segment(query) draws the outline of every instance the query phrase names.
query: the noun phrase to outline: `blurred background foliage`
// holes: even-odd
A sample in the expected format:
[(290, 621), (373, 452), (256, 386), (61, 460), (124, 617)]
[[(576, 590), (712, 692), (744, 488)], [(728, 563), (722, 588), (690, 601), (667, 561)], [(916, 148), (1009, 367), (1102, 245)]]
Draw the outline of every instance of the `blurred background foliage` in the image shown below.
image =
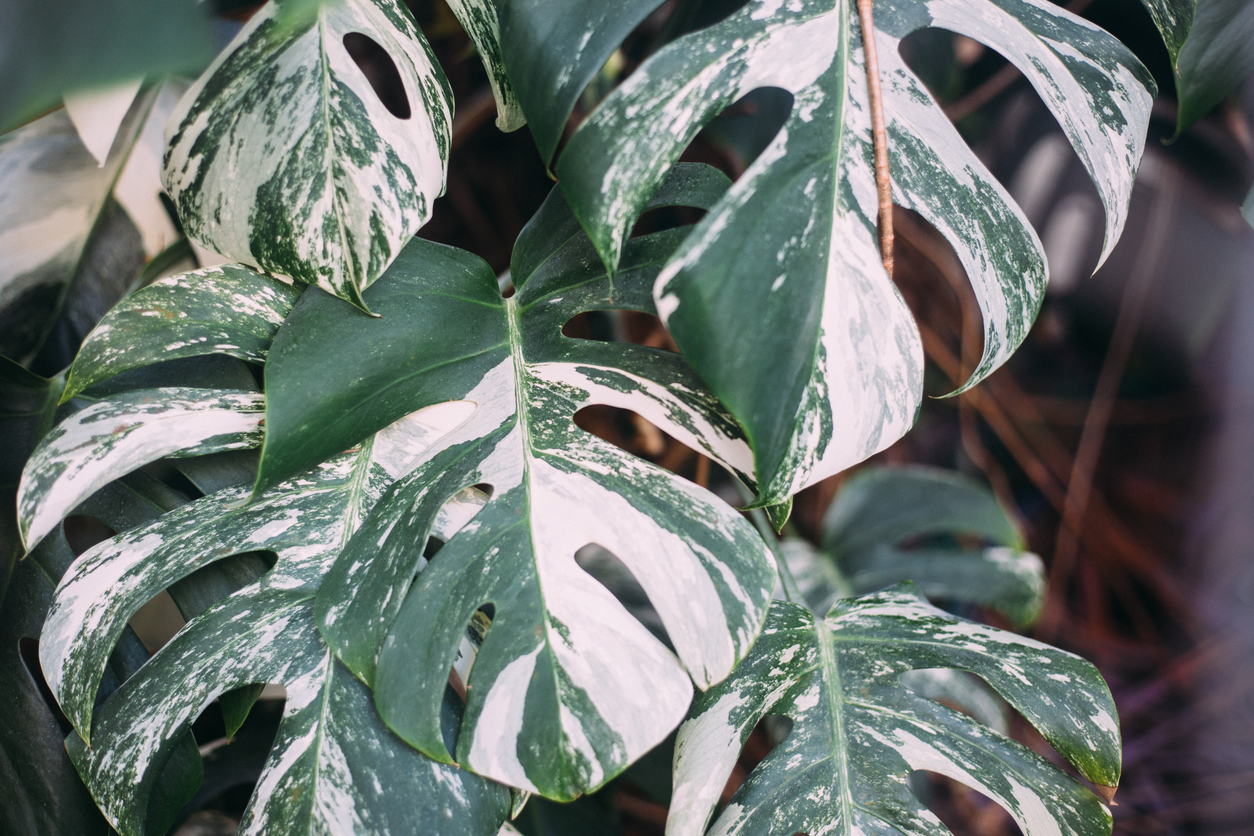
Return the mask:
[[(1254, 812), (1254, 236), (1239, 210), (1254, 178), (1254, 86), (1248, 82), (1175, 139), (1176, 87), (1169, 55), (1140, 0), (1071, 0), (1066, 7), (1119, 36), (1154, 73), (1160, 92), (1125, 235), (1109, 261), (1093, 276), (1101, 241), (1101, 204), (1083, 169), (1035, 92), (1002, 57), (969, 39), (940, 30), (921, 31), (902, 43), (906, 58), (1035, 225), (1051, 264), (1050, 292), (1029, 339), (1008, 364), (970, 394), (944, 399), (981, 355), (979, 315), (962, 267), (944, 239), (916, 215), (897, 210), (896, 281), (919, 321), (928, 358), (925, 404), (914, 431), (864, 465), (800, 493), (786, 538), (821, 549), (831, 542), (829, 510), (847, 482), (869, 467), (922, 464), (953, 470), (988, 486), (1019, 529), (1014, 545), (1041, 555), (1048, 584), (1034, 636), (1090, 658), (1109, 680), (1119, 709), (1125, 744), (1124, 777), (1114, 814), (1118, 834), (1234, 834), (1251, 832)], [(0, 491), (11, 497), (32, 430), (50, 419), (59, 374), (102, 313), (131, 288), (212, 259), (188, 245), (142, 168), (160, 153), (160, 126), (181, 89), (178, 83), (146, 87), (135, 100), (103, 167), (85, 152), (56, 100), (69, 84), (107, 84), (141, 72), (198, 72), (258, 6), (253, 3), (221, 0), (160, 9), (170, 31), (131, 16), (92, 25), (129, 35), (107, 57), (42, 71), (41, 42), (17, 43), (15, 26), (0, 25), (0, 60), (6, 80), (34, 78), (0, 96), (0, 129), (22, 126), (0, 142), (0, 180), (15, 216), (73, 193), (86, 220), (64, 227), (60, 250), (23, 294), (0, 297), (0, 344), (5, 436)], [(503, 273), (515, 239), (552, 185), (527, 130), (504, 135), (493, 126), (495, 103), (473, 47), (442, 0), (407, 0), (450, 79), (457, 103), (447, 188), (421, 236), (471, 250)], [(0, 691), (0, 773), (15, 781), (28, 769), (48, 769), (67, 799), (52, 832), (106, 832), (59, 753), (58, 731), (68, 728), (41, 682), (32, 646), (51, 586), (28, 561), (18, 564), (8, 513), (0, 523)], [(228, 744), (221, 711), (208, 709), (193, 729), (205, 760), (205, 783), (174, 824), (179, 835), (233, 833), (277, 727), (283, 692), (273, 687)], [(525, 834), (661, 834), (669, 798), (670, 749), (665, 744), (600, 792), (568, 806), (532, 799), (514, 825)], [(684, 155), (738, 177), (772, 138), (792, 105), (787, 93), (767, 89), (745, 95), (696, 138)], [(732, 13), (741, 0), (668, 0), (632, 33), (581, 97), (566, 134), (656, 46)], [(590, 431), (740, 502), (727, 474), (630, 412), (590, 406), (575, 419)], [(915, 788), (954, 833), (989, 836), (1019, 832), (1010, 817), (979, 793), (937, 776), (920, 776)], [(641, 314), (585, 314), (566, 326), (568, 335), (674, 347), (656, 319)], [(149, 653), (183, 623), (168, 596), (156, 599), (131, 622)], [(725, 796), (787, 731), (776, 717), (755, 730)], [(40, 136), (44, 181), (34, 182), (13, 161), (23, 137)], [(631, 579), (615, 585), (613, 559), (586, 553), (580, 561), (632, 604)], [(66, 527), (66, 547), (77, 555), (111, 532), (85, 523)], [(1009, 711), (1004, 720), (1011, 735), (1062, 764), (1031, 727)], [(645, 215), (638, 232), (695, 220), (694, 210), (666, 209)], [(61, 0), (45, 8), (84, 24), (95, 20), (87, 4)], [(49, 747), (40, 766), (22, 754), (34, 730)], [(970, 607), (964, 613), (1010, 628), (1023, 619)], [(178, 472), (160, 474), (185, 500), (199, 494)], [(140, 14), (145, 4), (100, 4)], [(64, 26), (64, 44), (86, 37)]]

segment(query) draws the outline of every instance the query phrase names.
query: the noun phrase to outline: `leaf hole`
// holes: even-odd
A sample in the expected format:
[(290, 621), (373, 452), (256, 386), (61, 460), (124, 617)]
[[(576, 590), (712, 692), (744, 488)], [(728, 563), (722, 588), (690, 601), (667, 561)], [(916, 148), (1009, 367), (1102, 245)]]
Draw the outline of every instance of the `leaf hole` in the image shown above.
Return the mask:
[(100, 520), (86, 515), (70, 515), (64, 519), (62, 525), (65, 538), (72, 552), (77, 558), (96, 545), (116, 535), (116, 531)]
[(411, 108), (399, 70), (387, 50), (370, 37), (360, 32), (349, 32), (343, 36), (343, 44), (350, 57), (362, 72), (380, 101), (389, 112), (398, 119), (407, 120), (411, 117)]
[(562, 333), (564, 337), (604, 342), (630, 343), (677, 353), (677, 347), (656, 315), (639, 311), (622, 310), (584, 311), (563, 324)]
[(228, 742), (221, 712), (211, 703), (192, 724), (192, 732), (199, 744), (204, 766), (204, 776), (198, 791), (181, 810), (172, 830), (175, 836), (202, 836), (236, 832), (230, 825), (241, 820), (275, 742), (285, 706), (282, 686), (270, 684), (264, 687), (260, 697), (235, 735)]
[(898, 677), (901, 685), (919, 696), (961, 713), (1002, 734), (1009, 734), (1009, 706), (982, 678), (969, 672), (946, 668), (929, 668), (906, 671)]
[(448, 499), (437, 513), (423, 553), (424, 560), (415, 574), (415, 578), (449, 540), (479, 513), (495, 491), (494, 487), (486, 483), (481, 483), (461, 490)]
[(707, 163), (720, 169), (735, 181), (746, 171), (775, 139), (791, 114), (794, 106), (794, 96), (786, 89), (775, 87), (761, 87), (751, 91), (727, 106), (703, 128), (684, 151), (680, 161)]
[(652, 604), (645, 590), (625, 563), (618, 556), (594, 542), (585, 546), (577, 551), (574, 557), (577, 565), (609, 591), (628, 613), (655, 637), (673, 651), (674, 647), (660, 616)]
[(715, 819), (730, 802), (749, 776), (790, 734), (794, 724), (791, 718), (783, 715), (767, 714), (760, 719), (747, 739), (720, 796), (720, 808), (716, 813)]
[(956, 836), (981, 836), (992, 833), (1008, 836), (1021, 836), (1022, 831), (1010, 813), (992, 798), (946, 775), (926, 770), (917, 770), (909, 774), (908, 783), (913, 794)]

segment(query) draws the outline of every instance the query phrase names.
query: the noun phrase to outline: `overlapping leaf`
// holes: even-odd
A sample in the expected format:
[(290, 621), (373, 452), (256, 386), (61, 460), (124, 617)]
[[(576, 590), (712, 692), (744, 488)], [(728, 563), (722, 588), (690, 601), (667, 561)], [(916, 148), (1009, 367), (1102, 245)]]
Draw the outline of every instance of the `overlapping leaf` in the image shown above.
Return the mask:
[[(648, 236), (633, 243), (613, 283), (555, 192), (519, 245), (513, 276), (519, 292), (504, 300), (487, 265), (466, 253), (416, 239), (365, 299), (383, 318), (375, 321), (317, 292), (302, 298), (277, 336), (267, 364), (267, 432), (259, 482), (263, 487), (411, 410), (445, 402), (451, 429), (383, 499), (344, 552), (318, 597), (322, 629), (342, 661), (376, 691), (376, 702), (389, 727), (434, 758), (453, 760), (438, 727), (441, 692), (466, 625), (483, 604), (493, 605), (493, 622), (467, 681), (467, 706), (455, 757), (464, 766), (518, 787), (564, 800), (599, 786), (663, 738), (684, 716), (695, 681), (703, 688), (727, 675), (755, 638), (774, 582), (770, 556), (754, 529), (714, 495), (577, 429), (571, 418), (586, 403), (631, 408), (676, 437), (742, 473), (749, 461), (743, 440), (678, 355), (645, 347), (571, 340), (561, 335), (562, 324), (582, 311), (608, 309), (650, 310), (649, 288), (658, 266), (683, 231)], [(574, 562), (575, 551), (593, 541), (615, 553), (643, 585), (670, 634), (678, 660)], [(449, 496), (474, 484), (490, 486), (491, 498), (478, 514), (413, 581), (434, 515)]]
[[(275, 2), (263, 7), (185, 96), (169, 125), (164, 180), (188, 236), (204, 247), (250, 265), (320, 287), (360, 305), (362, 290), (382, 274), (406, 242), (430, 215), (432, 201), (443, 191), (452, 106), (451, 92), (415, 22), (398, 0), (339, 0), (283, 26)], [(345, 37), (362, 36), (384, 51), (405, 101), (385, 103), (349, 53)]]
[(948, 775), (994, 799), (1012, 814), (1027, 836), (1110, 834), (1111, 815), (1102, 802), (1078, 781), (1016, 742), (901, 685), (899, 677), (918, 668), (952, 668), (975, 672), (1018, 709), (1081, 774), (1102, 788), (1119, 784), (1120, 748), (1114, 703), (1097, 670), (1078, 657), (1019, 636), (957, 619), (921, 601), (909, 585), (839, 604), (823, 619), (793, 604), (774, 604), (759, 642), (732, 677), (699, 697), (676, 742), (675, 794), (666, 829), (671, 836), (703, 833), (743, 744), (761, 716), (780, 713), (794, 720), (791, 732), (747, 778), (709, 832), (718, 834), (879, 833), (934, 836), (945, 829), (911, 792), (906, 779), (916, 769)]
[(1236, 88), (1254, 69), (1254, 6), (1244, 0), (1142, 0), (1163, 36), (1174, 66), (1178, 101), (1177, 134), (1196, 122)]
[(907, 579), (916, 583), (927, 597), (993, 606), (1019, 626), (1034, 622), (1044, 601), (1045, 585), (1043, 566), (1038, 556), (1025, 551), (1021, 538), (993, 496), (983, 486), (956, 473), (925, 467), (875, 468), (854, 474), (842, 487), (825, 516), (818, 550), (801, 540), (786, 539), (782, 546), (808, 604), (817, 611), (826, 612), (838, 597), (865, 594)]
[[(183, 729), (219, 692), (256, 682), (282, 681), (289, 689), (283, 722), (242, 827), (242, 833), (408, 833), (420, 825), (447, 833), (495, 833), (508, 809), (508, 791), (463, 771), (429, 760), (389, 733), (374, 712), (368, 691), (337, 663), (318, 633), (313, 612), (314, 593), (352, 528), (392, 476), (390, 454), (366, 445), (272, 491), (242, 510), (236, 507), (248, 496), (248, 488), (227, 490), (180, 508), (155, 522), (102, 543), (78, 560), (59, 586), (41, 638), (41, 660), (51, 688), (85, 740), (71, 738), (71, 756), (107, 817), (122, 833), (139, 833), (155, 769)], [(261, 550), (274, 551), (278, 562), (267, 575), (198, 616), (97, 710), (93, 724), (92, 704), (103, 663), (126, 620), (151, 595), (203, 565), (231, 554)]]
[[(658, 50), (572, 136), (556, 167), (564, 191), (608, 266), (615, 267), (628, 232), (659, 181), (701, 126), (746, 92), (765, 86), (782, 87), (794, 95), (792, 114), (771, 144), (671, 258), (654, 288), (658, 309), (685, 355), (745, 427), (755, 453), (761, 503), (772, 504), (888, 445), (911, 426), (921, 395), (921, 347), (907, 309), (881, 266), (875, 238), (877, 207), (861, 32), (847, 0), (754, 0), (732, 16)], [(1026, 335), (1046, 285), (1044, 257), (1039, 242), (1019, 210), (968, 148), (897, 52), (900, 39), (919, 28), (939, 25), (998, 48), (1028, 76), (1058, 119), (1093, 178), (1107, 209), (1104, 258), (1124, 225), (1132, 181), (1143, 146), (1153, 83), (1134, 56), (1107, 34), (1052, 4), (1030, 0), (886, 0), (875, 11), (895, 202), (920, 213), (953, 243), (977, 293), (985, 319), (985, 351), (970, 386), (1003, 362)]]
[(144, 121), (155, 91), (150, 91), (132, 105), (102, 166), (87, 150), (65, 110), (58, 110), (0, 138), (0, 191), (5, 199), (0, 205), (0, 353), (20, 360), (39, 348), (84, 260), (92, 233), (106, 206), (109, 195)]

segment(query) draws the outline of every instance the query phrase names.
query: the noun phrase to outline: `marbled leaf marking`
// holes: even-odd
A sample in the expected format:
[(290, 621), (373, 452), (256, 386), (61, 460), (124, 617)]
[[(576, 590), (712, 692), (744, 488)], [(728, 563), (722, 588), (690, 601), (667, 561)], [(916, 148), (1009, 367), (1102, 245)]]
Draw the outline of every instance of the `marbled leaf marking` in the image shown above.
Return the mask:
[(71, 367), (63, 402), (102, 381), (129, 370), (172, 359), (218, 353), (259, 364), (263, 363), (275, 334), (303, 289), (288, 282), (260, 274), (242, 265), (227, 264), (161, 279), (125, 298), (110, 310), (84, 341)]
[(283, 682), (289, 689), (283, 721), (241, 826), (241, 834), (406, 834), (414, 832), (494, 834), (509, 811), (509, 791), (468, 773), (430, 760), (392, 736), (375, 713), (367, 690), (336, 662), (319, 635), (313, 615), (313, 595), (355, 523), (391, 479), (368, 444), (271, 491), (246, 508), (238, 508), (248, 491), (233, 489), (198, 500), (146, 526), (100, 544), (78, 560), (60, 586), (41, 640), (41, 661), (52, 674), (50, 685), (84, 737), (88, 731), (99, 672), (97, 662), (106, 657), (126, 620), (152, 593), (208, 562), (241, 551), (267, 549), (279, 557), (272, 571), (198, 616), (96, 711), (89, 747), (74, 734), (68, 744), (77, 768), (111, 823), (123, 834), (142, 834), (146, 801), (164, 758), (185, 727), (220, 692), (255, 682)]
[(708, 832), (712, 834), (885, 833), (932, 836), (946, 831), (910, 790), (906, 779), (913, 770), (937, 771), (981, 791), (1009, 811), (1027, 836), (1086, 836), (1110, 833), (1112, 817), (1104, 804), (1083, 785), (1020, 744), (901, 685), (901, 677), (915, 669), (947, 668), (974, 672), (1017, 708), (1083, 776), (1099, 785), (1117, 786), (1120, 772), (1120, 747), (1114, 703), (1097, 669), (1078, 657), (1005, 631), (963, 621), (921, 601), (908, 584), (864, 598), (843, 600), (823, 619), (793, 604), (774, 604), (759, 642), (732, 677), (698, 698), (676, 741), (675, 788), (666, 833), (702, 835), (740, 750), (757, 721), (766, 714), (782, 714), (794, 720), (792, 731), (749, 776)]
[[(322, 288), (360, 306), (362, 290), (382, 274), (404, 244), (429, 217), (432, 202), (444, 189), (453, 96), (409, 12), (394, 0), (343, 0), (325, 4), (297, 26), (280, 26), (273, 1), (255, 15), (227, 49), (186, 94), (167, 127), (168, 146), (162, 176), (189, 237), (202, 246), (252, 266)], [(351, 32), (363, 33), (387, 50), (399, 72), (412, 115), (399, 119), (385, 107), (345, 48), (342, 37)]]
[[(909, 313), (880, 265), (875, 236), (877, 209), (861, 32), (846, 0), (756, 0), (720, 23), (679, 39), (651, 56), (577, 131), (556, 165), (563, 190), (608, 267), (614, 270), (627, 235), (660, 181), (701, 126), (736, 99), (759, 86), (780, 86), (794, 95), (793, 111), (775, 139), (672, 257), (655, 287), (657, 308), (685, 355), (744, 427), (754, 451), (760, 504), (771, 504), (886, 447), (911, 426), (921, 398), (922, 351)], [(1143, 146), (1154, 82), (1131, 54), (1105, 32), (1051, 4), (1027, 0), (889, 0), (876, 9), (895, 201), (919, 211), (952, 241), (973, 282), (985, 319), (985, 354), (967, 386), (973, 385), (1002, 363), (1022, 341), (1039, 307), (1045, 284), (1044, 252), (1022, 214), (969, 149), (897, 55), (900, 38), (925, 26), (942, 26), (969, 35), (1006, 54), (1036, 85), (1094, 178), (1107, 210), (1104, 257), (1123, 229), (1133, 179)]]
[[(373, 689), (382, 715), (391, 728), (424, 752), (526, 790), (567, 799), (600, 786), (667, 735), (684, 713), (695, 681), (704, 688), (726, 676), (755, 638), (773, 585), (773, 561), (749, 523), (707, 491), (601, 441), (576, 427), (571, 417), (587, 403), (609, 403), (633, 410), (742, 474), (750, 464), (748, 449), (732, 422), (677, 355), (638, 346), (610, 345), (562, 337), (561, 326), (580, 311), (613, 308), (651, 310), (651, 281), (682, 230), (635, 241), (612, 284), (584, 238), (556, 241), (549, 256), (534, 248), (536, 266), (516, 296), (501, 300), (490, 271), (471, 255), (416, 240), (365, 298), (384, 319), (371, 320), (313, 295), (301, 301), (270, 352), (268, 450), (286, 458), (304, 438), (316, 434), (329, 449), (398, 412), (446, 402), (474, 405), (473, 415), (439, 441), (390, 489), (348, 545), (318, 597), (319, 625), (342, 662)], [(678, 660), (573, 560), (575, 552), (593, 542), (618, 555), (648, 592), (676, 648)], [(484, 603), (493, 603), (495, 619), (469, 673), (466, 714), (454, 754), (448, 749), (438, 725), (443, 683), (458, 655), (466, 625)], [(427, 563), (421, 555), (436, 515), (449, 498), (476, 484), (492, 488), (483, 509)], [(345, 407), (329, 407), (298, 385), (324, 342), (352, 364), (350, 389), (333, 394)]]
[(475, 45), (486, 70), (497, 107), (496, 125), (501, 131), (509, 132), (522, 127), (526, 121), (504, 63), (501, 45), (501, 35), (497, 0), (449, 0), (449, 6)]
[(18, 494), (19, 527), (28, 550), (36, 545), (71, 509), (107, 483), (143, 465), (167, 456), (191, 456), (259, 446), (263, 436), (264, 397), (254, 392), (168, 388), (124, 393), (90, 405), (53, 428), (41, 441), (24, 468)]

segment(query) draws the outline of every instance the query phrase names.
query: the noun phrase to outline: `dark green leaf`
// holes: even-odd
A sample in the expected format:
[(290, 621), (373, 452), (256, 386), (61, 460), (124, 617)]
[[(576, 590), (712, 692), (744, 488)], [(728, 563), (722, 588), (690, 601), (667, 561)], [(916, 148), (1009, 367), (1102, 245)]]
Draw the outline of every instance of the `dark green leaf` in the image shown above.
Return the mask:
[(60, 105), (64, 93), (94, 89), (115, 83), (162, 74), (200, 70), (213, 56), (213, 43), (205, 5), (192, 0), (19, 0), (6, 4), (4, 23), (0, 28), (0, 111), (0, 133)]

